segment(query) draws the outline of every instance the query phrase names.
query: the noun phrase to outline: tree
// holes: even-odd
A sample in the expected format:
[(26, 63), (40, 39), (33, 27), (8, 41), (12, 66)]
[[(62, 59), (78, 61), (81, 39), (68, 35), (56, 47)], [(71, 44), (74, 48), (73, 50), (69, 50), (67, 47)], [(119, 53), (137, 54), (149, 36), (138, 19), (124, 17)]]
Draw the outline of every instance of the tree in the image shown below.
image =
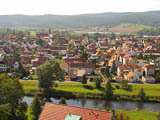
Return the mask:
[(156, 83), (160, 83), (160, 71), (157, 71), (155, 75), (155, 77)]
[(141, 100), (139, 101), (144, 101), (146, 99), (146, 95), (144, 89), (142, 87), (139, 93), (138, 94), (138, 98)]
[(24, 69), (23, 65), (20, 63), (19, 66), (19, 68), (14, 70), (15, 72), (15, 77), (17, 78), (21, 78), (29, 76), (30, 74), (28, 70)]
[(126, 80), (122, 80), (120, 83), (121, 88), (124, 89), (128, 87), (128, 81)]
[(59, 104), (67, 104), (66, 101), (64, 97), (63, 97), (59, 100)]
[(31, 104), (31, 114), (33, 115), (35, 120), (37, 120), (41, 112), (41, 104), (38, 96), (37, 93), (34, 97), (34, 98)]
[(40, 38), (40, 39), (37, 40), (36, 43), (41, 46), (43, 46), (43, 45), (45, 41)]
[(114, 61), (111, 68), (111, 73), (115, 74), (117, 69), (116, 66), (115, 61)]
[(106, 75), (109, 76), (110, 76), (110, 71), (108, 66), (106, 66), (105, 71)]
[(138, 55), (138, 59), (143, 59), (143, 53), (142, 52)]
[(81, 80), (81, 83), (84, 84), (88, 83), (87, 82), (87, 79), (85, 75), (84, 74)]
[(146, 76), (146, 72), (144, 70), (143, 72), (143, 76)]
[(0, 114), (1, 112), (0, 117), (1, 115), (4, 119), (13, 120), (26, 120), (26, 116), (25, 114), (27, 110), (27, 105), (24, 101), (23, 103), (24, 92), (22, 87), (20, 83), (19, 84), (19, 80), (15, 79), (11, 79), (8, 75), (4, 74), (1, 74), (0, 77)]
[(110, 81), (108, 81), (106, 85), (105, 92), (105, 96), (107, 100), (111, 100), (113, 96), (113, 89)]
[(157, 120), (160, 120), (160, 111), (157, 116)]
[(95, 88), (100, 89), (101, 88), (101, 84), (102, 80), (98, 77), (97, 77), (95, 78), (94, 79), (94, 86)]
[(8, 104), (3, 104), (5, 105), (0, 105), (0, 120), (8, 120), (10, 115), (10, 112)]
[(57, 37), (54, 41), (54, 45), (57, 45), (59, 43), (59, 39)]
[(80, 54), (80, 58), (83, 58), (88, 59), (88, 55), (85, 51), (81, 51)]
[(59, 63), (58, 63), (53, 60), (52, 60), (48, 62), (47, 62), (42, 65), (40, 65), (37, 69), (37, 74), (39, 82), (39, 87), (45, 89), (45, 90), (49, 90), (52, 86), (52, 82), (55, 80), (57, 80), (57, 79), (62, 77), (63, 75), (63, 71), (60, 67)]

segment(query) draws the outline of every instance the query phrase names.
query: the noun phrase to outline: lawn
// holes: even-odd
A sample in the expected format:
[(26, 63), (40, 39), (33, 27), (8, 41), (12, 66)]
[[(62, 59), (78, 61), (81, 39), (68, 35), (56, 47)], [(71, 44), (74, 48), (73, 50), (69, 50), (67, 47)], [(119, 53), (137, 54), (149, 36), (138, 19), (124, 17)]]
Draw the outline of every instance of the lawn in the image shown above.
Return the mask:
[(56, 62), (60, 64), (64, 62), (64, 60), (62, 59), (54, 59)]
[(30, 31), (30, 35), (32, 36), (36, 36), (36, 32), (34, 31)]
[(145, 111), (139, 111), (135, 110), (133, 111), (127, 111), (128, 116), (132, 119), (130, 120), (157, 120), (157, 117), (158, 113), (157, 112)]
[[(143, 84), (131, 85), (131, 90), (116, 89), (115, 86), (116, 86), (115, 84), (111, 85), (115, 88), (114, 93), (117, 94), (134, 95), (135, 95), (139, 92), (141, 88), (145, 88), (144, 89), (146, 93), (146, 95), (151, 96), (160, 96), (160, 85), (148, 85), (150, 84), (145, 85)], [(93, 89), (94, 84), (92, 83), (86, 85), (91, 86), (88, 89), (84, 87), (83, 86), (81, 83), (72, 83), (66, 82), (68, 83), (61, 82), (59, 82), (57, 83), (58, 87), (53, 87), (57, 90), (67, 91), (74, 92), (80, 92), (91, 93), (89, 92), (94, 93), (102, 93), (102, 91), (97, 89)], [(23, 86), (25, 90), (30, 89), (36, 89), (37, 87), (37, 81), (20, 81)], [(105, 85), (105, 84), (103, 84), (102, 86), (104, 89)]]
[(37, 82), (39, 81), (20, 81), (20, 82), (23, 86), (24, 90), (33, 90), (37, 88)]

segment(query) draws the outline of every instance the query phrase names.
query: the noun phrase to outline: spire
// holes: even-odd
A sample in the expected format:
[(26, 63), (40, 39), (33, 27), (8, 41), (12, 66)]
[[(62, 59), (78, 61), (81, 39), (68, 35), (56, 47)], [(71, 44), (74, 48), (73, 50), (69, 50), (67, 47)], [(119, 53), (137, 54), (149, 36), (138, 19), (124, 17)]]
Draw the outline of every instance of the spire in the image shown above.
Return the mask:
[(48, 31), (50, 35), (51, 33), (51, 28), (49, 26), (49, 31)]

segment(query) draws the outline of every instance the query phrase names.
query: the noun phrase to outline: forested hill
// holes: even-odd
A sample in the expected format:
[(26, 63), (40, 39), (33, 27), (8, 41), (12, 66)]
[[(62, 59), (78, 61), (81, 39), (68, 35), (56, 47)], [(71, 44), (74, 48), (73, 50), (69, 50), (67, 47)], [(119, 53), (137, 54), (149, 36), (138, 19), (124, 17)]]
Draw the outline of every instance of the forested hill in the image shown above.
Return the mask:
[(148, 12), (136, 12), (116, 13), (108, 13), (92, 14), (72, 15), (64, 15), (66, 16), (60, 15), (38, 15), (34, 16), (22, 15), (1, 15), (0, 18), (0, 26), (11, 27), (11, 26), (16, 27), (44, 27), (63, 28), (83, 28), (99, 26), (112, 27), (118, 25), (122, 23), (136, 24), (140, 24), (155, 27), (160, 27), (160, 11), (152, 11)]

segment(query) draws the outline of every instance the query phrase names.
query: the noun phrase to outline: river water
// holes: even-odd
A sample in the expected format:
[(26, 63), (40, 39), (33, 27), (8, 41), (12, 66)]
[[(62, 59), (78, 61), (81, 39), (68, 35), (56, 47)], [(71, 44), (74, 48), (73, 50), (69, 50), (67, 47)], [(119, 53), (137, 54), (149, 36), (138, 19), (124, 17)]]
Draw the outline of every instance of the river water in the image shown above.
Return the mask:
[[(89, 99), (85, 99), (77, 98), (79, 99), (75, 98), (77, 99), (66, 99), (67, 104), (72, 106), (76, 106), (88, 108), (103, 109), (111, 109), (118, 110), (122, 109), (127, 110), (134, 110), (138, 109), (143, 110), (141, 109), (155, 111), (160, 111), (160, 103), (155, 103), (143, 102), (127, 101), (109, 101), (103, 100)], [(33, 99), (32, 97), (25, 97), (24, 100), (25, 101), (30, 105)], [(51, 102), (58, 103), (59, 99), (55, 98), (50, 98)]]

